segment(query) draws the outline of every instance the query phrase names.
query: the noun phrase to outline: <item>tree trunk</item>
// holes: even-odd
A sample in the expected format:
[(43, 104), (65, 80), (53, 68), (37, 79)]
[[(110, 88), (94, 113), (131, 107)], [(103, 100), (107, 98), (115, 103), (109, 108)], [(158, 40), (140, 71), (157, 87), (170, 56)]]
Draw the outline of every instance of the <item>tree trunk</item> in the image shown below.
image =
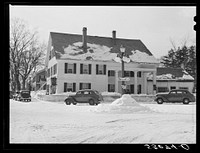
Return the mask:
[(15, 86), (16, 86), (15, 89), (19, 91), (20, 89), (21, 91), (21, 85), (19, 79), (19, 74), (16, 73), (15, 76), (15, 83), (16, 81)]
[(22, 89), (25, 90), (26, 88), (26, 78), (22, 78)]

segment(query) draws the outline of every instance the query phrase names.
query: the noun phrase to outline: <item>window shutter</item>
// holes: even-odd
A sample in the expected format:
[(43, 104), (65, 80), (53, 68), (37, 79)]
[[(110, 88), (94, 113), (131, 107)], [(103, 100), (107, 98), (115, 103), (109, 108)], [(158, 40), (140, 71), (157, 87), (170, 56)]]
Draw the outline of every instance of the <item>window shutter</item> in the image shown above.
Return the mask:
[(98, 64), (96, 64), (96, 74), (98, 74)]
[(64, 92), (68, 91), (67, 90), (67, 83), (64, 83)]
[(80, 64), (80, 74), (83, 74), (83, 64)]
[(89, 64), (89, 74), (91, 74), (91, 64)]
[(110, 84), (108, 84), (108, 92), (110, 92)]
[(73, 92), (76, 92), (76, 83), (73, 83)]
[(74, 63), (74, 74), (76, 74), (76, 63)]
[(104, 65), (104, 75), (106, 75), (106, 65)]
[(91, 83), (89, 83), (89, 89), (91, 89)]
[(82, 83), (81, 82), (79, 88), (81, 91), (82, 87)]
[(68, 63), (65, 63), (65, 73), (67, 73), (68, 65)]
[(135, 94), (134, 93), (134, 84), (131, 84), (130, 87), (131, 93)]

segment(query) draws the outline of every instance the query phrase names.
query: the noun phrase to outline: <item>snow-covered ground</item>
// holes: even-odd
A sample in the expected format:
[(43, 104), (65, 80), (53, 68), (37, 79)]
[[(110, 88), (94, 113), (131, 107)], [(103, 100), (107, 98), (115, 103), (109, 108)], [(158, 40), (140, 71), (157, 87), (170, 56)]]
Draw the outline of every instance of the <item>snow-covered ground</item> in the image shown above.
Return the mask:
[(128, 95), (123, 95), (122, 97), (111, 103), (104, 103), (97, 106), (91, 106), (87, 104), (67, 105), (61, 102), (60, 103), (48, 102), (43, 101), (33, 98), (31, 102), (18, 102), (10, 99), (10, 143), (138, 143), (196, 143), (196, 103), (191, 103), (188, 105), (183, 105), (182, 103), (172, 104), (173, 103), (159, 105), (155, 103), (138, 103)]

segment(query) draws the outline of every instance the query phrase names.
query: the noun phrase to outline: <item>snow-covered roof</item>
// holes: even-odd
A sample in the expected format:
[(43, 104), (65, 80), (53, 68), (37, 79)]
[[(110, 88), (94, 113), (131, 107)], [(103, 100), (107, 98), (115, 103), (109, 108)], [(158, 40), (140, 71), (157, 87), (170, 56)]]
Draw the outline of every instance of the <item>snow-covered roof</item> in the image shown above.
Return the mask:
[[(156, 79), (159, 80), (193, 80), (195, 79), (184, 70), (180, 68), (159, 68), (158, 66), (157, 71)], [(148, 73), (147, 78), (148, 80), (152, 80), (153, 79), (153, 75), (152, 73)]]
[(153, 63), (159, 63), (159, 62), (146, 47), (140, 40), (130, 39), (123, 39), (115, 38), (115, 43), (113, 43), (113, 38), (105, 37), (91, 36), (87, 35), (87, 52), (83, 51), (82, 35), (72, 34), (55, 33), (51, 32), (50, 36), (52, 40), (52, 44), (50, 44), (54, 47), (51, 47), (54, 52), (57, 59), (83, 59), (111, 61), (116, 61), (116, 57), (120, 52), (120, 46), (122, 45), (124, 46), (126, 50), (125, 52), (126, 56), (130, 58), (130, 61), (134, 62)]

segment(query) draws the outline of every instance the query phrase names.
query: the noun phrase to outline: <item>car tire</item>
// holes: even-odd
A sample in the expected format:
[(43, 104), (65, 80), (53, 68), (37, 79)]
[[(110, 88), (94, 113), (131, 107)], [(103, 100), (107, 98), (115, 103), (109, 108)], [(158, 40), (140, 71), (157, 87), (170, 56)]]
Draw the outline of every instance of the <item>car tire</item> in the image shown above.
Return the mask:
[(70, 105), (71, 104), (71, 100), (67, 99), (65, 101), (66, 105)]
[(188, 98), (184, 98), (183, 100), (183, 104), (189, 104), (189, 99)]
[(78, 103), (74, 102), (73, 101), (73, 105), (76, 105)]
[(95, 103), (93, 99), (90, 99), (89, 102), (90, 105), (94, 105)]
[(163, 104), (163, 99), (162, 98), (158, 98), (157, 101), (158, 104)]

